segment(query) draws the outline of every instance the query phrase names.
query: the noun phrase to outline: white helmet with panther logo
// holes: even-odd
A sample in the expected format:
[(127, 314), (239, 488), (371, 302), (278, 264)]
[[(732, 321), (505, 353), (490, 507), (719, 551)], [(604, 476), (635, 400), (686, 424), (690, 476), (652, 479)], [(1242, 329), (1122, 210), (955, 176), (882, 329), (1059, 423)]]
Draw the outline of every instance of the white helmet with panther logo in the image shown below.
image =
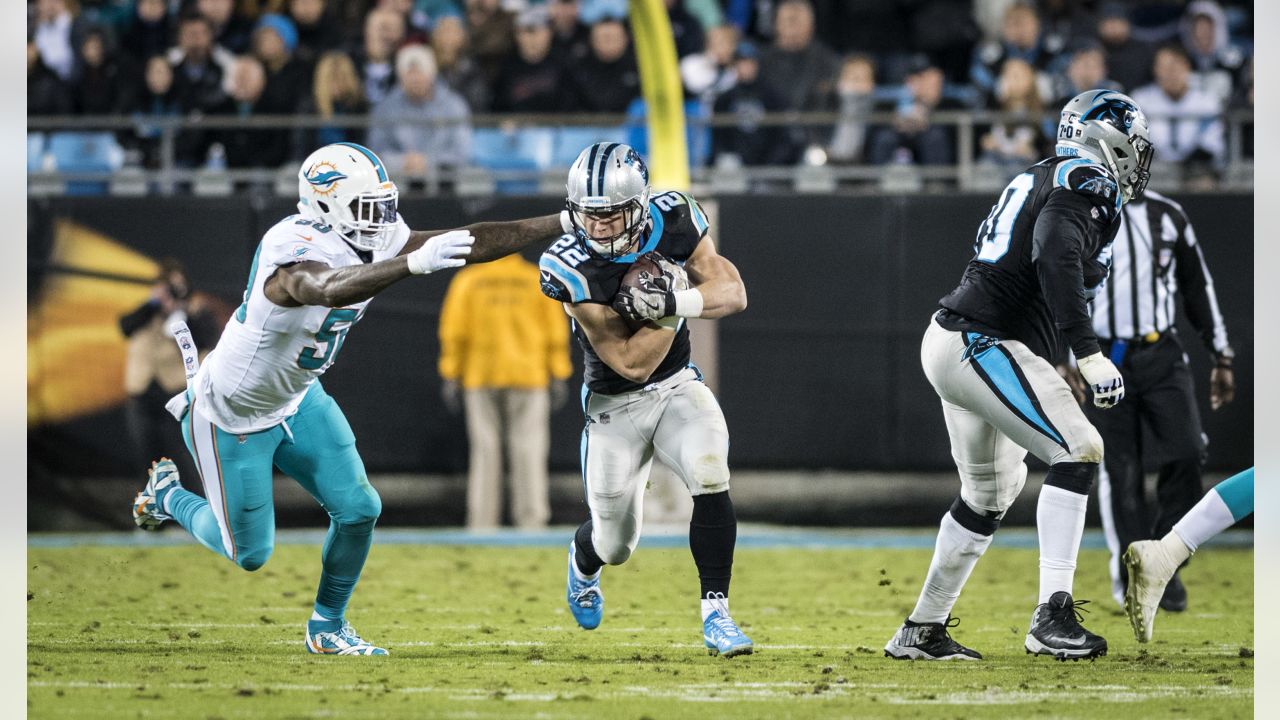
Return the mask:
[(1102, 165), (1110, 170), (1118, 182), (1123, 200), (1129, 202), (1141, 196), (1150, 178), (1150, 167), (1154, 154), (1154, 148), (1150, 140), (1148, 124), (1145, 114), (1131, 98), (1123, 93), (1107, 90), (1088, 90), (1074, 97), (1063, 108), (1059, 125), (1056, 150), (1056, 154), (1084, 157)]
[(377, 251), (386, 249), (393, 240), (397, 217), (398, 189), (390, 179), (380, 158), (366, 147), (354, 143), (340, 142), (321, 147), (306, 158), (299, 171), (299, 211), (303, 216), (332, 226), (352, 245), (360, 250)]
[[(627, 144), (602, 142), (591, 145), (582, 151), (570, 168), (566, 185), (566, 203), (575, 233), (581, 243), (601, 257), (612, 259), (625, 254), (640, 237), (649, 218), (650, 187), (647, 166), (637, 152)], [(624, 212), (624, 230), (609, 238), (592, 238), (585, 228), (584, 221), (588, 215), (607, 216)]]

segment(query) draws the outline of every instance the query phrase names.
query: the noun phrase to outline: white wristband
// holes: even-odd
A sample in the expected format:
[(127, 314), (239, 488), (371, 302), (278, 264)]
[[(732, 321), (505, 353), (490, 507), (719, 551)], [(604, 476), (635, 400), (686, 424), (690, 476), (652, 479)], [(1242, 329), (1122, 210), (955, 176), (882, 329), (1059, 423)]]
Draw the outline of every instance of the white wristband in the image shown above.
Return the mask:
[(704, 307), (704, 297), (698, 289), (694, 288), (690, 288), (685, 290), (676, 291), (673, 293), (675, 300), (675, 315), (681, 317), (700, 317)]

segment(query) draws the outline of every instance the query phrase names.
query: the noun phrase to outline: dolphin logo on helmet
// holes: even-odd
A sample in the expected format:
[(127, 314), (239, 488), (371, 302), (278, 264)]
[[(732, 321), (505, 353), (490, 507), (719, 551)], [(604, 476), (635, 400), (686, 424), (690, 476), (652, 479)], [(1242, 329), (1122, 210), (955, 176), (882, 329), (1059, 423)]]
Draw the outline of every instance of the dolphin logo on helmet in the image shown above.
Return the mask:
[(358, 250), (375, 251), (385, 250), (392, 242), (398, 221), (398, 188), (390, 180), (381, 159), (371, 150), (355, 143), (342, 142), (327, 145), (316, 150), (303, 162), (298, 172), (299, 194), (298, 210), (304, 216), (331, 226)]

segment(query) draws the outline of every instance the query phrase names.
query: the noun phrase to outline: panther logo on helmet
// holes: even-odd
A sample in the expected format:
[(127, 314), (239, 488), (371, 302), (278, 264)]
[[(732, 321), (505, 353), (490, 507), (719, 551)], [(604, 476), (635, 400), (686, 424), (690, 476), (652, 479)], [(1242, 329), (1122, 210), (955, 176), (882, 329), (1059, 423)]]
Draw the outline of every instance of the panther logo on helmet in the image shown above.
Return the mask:
[(1083, 157), (1105, 167), (1116, 181), (1123, 203), (1141, 197), (1149, 180), (1154, 148), (1150, 140), (1148, 122), (1143, 112), (1129, 96), (1119, 92), (1107, 90), (1090, 90), (1079, 94), (1066, 103), (1062, 111), (1058, 131), (1057, 154)]

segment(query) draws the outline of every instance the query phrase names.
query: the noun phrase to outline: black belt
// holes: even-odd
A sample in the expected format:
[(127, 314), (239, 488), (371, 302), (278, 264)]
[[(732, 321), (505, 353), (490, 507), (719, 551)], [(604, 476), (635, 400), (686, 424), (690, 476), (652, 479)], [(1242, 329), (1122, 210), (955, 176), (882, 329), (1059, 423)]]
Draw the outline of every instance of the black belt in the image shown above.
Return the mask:
[(1157, 344), (1162, 339), (1169, 335), (1172, 332), (1167, 330), (1163, 332), (1153, 331), (1140, 337), (1119, 339), (1113, 338), (1099, 338), (1100, 343), (1112, 344), (1118, 340), (1122, 340), (1129, 346), (1148, 346)]

